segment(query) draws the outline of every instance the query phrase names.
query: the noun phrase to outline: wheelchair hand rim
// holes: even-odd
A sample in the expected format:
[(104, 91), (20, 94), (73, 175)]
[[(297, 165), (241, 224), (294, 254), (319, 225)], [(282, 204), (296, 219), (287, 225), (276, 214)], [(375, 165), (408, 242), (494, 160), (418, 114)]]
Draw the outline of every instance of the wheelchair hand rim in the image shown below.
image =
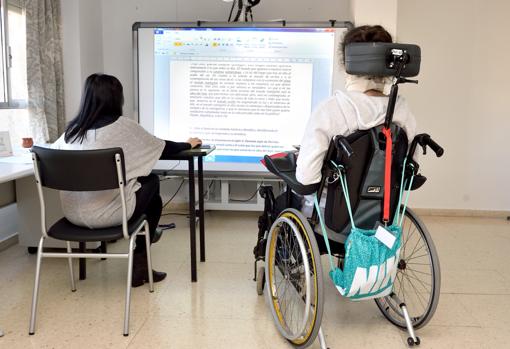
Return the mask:
[[(289, 218), (280, 216), (273, 224), (270, 231), (271, 239), (268, 244), (269, 254), (270, 252), (269, 259), (266, 259), (267, 275), (267, 283), (268, 290), (267, 294), (272, 305), (271, 309), (279, 319), (277, 326), (284, 337), (291, 341), (294, 341), (305, 334), (310, 310), (311, 303), (310, 294), (311, 290), (310, 273), (310, 267), (304, 242), (301, 236), (297, 227)], [(282, 326), (283, 323), (287, 327), (289, 327), (280, 309), (280, 305), (275, 296), (276, 291), (273, 286), (274, 271), (272, 271), (276, 266), (273, 261), (275, 261), (275, 249), (270, 248), (274, 242), (273, 239), (276, 239), (278, 234), (273, 233), (280, 223), (286, 223), (291, 229), (298, 243), (299, 249), (303, 257), (303, 263), (305, 271), (306, 296), (305, 299), (305, 313), (301, 325), (295, 333), (290, 333), (289, 329)], [(269, 263), (273, 263), (270, 267)]]

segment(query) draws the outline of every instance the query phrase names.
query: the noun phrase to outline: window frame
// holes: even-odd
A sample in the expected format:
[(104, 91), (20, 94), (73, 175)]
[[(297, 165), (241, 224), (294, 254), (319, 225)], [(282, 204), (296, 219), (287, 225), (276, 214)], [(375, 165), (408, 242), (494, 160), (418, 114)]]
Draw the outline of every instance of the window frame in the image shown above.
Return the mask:
[(0, 53), (3, 58), (0, 64), (0, 84), (4, 83), (4, 96), (5, 102), (0, 102), (0, 109), (26, 109), (29, 101), (20, 99), (12, 99), (12, 93), (11, 78), (12, 60), (11, 47), (9, 42), (8, 23), (8, 5), (16, 6), (23, 10), (20, 1), (6, 0), (0, 0)]

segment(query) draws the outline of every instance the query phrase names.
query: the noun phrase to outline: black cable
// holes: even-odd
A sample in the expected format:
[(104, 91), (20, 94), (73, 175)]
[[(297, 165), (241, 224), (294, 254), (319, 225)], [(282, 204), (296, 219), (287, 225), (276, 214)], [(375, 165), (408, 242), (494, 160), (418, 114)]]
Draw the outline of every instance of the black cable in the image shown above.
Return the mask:
[(238, 0), (238, 10), (236, 16), (233, 21), (236, 22), (238, 22), (242, 13), (243, 7), (243, 0)]
[[(182, 180), (177, 190), (172, 196), (162, 207), (163, 210), (175, 197), (182, 187), (182, 186), (185, 181), (186, 180)], [(169, 212), (171, 213), (165, 213), (160, 216), (173, 215), (187, 215), (190, 213), (173, 213)], [(203, 195), (204, 199), (209, 192), (214, 182), (212, 179), (211, 182), (208, 186), (208, 188), (206, 192)]]
[(214, 183), (214, 180), (211, 180), (210, 184), (208, 186), (207, 190), (203, 195), (204, 198), (208, 195), (211, 188)]
[(255, 197), (259, 190), (262, 184), (258, 186), (256, 190), (250, 197), (251, 198), (245, 199), (230, 199), (230, 201), (235, 202), (248, 202), (252, 200)]
[(185, 181), (184, 179), (183, 179), (180, 184), (178, 188), (174, 194), (172, 196), (162, 207), (163, 210), (175, 197), (178, 193), (182, 187)]
[(228, 22), (232, 21), (231, 20), (232, 15), (235, 5), (236, 1), (234, 0), (232, 1), (232, 5), (228, 19)]

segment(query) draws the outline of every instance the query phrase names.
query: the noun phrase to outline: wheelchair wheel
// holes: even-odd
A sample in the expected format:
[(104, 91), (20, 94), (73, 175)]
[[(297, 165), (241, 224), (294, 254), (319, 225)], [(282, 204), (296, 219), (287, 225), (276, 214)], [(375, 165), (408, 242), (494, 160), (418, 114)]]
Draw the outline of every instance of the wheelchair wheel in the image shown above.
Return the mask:
[(263, 267), (259, 267), (257, 271), (257, 281), (256, 285), (257, 289), (257, 293), (258, 295), (262, 295), (263, 293), (265, 281), (265, 268)]
[(299, 211), (292, 209), (286, 209), (279, 216), (270, 229), (266, 251), (266, 261), (265, 270), (267, 294), (273, 317), (280, 333), (292, 344), (298, 348), (305, 348), (312, 344), (318, 334), (322, 320), (324, 299), (323, 292), (322, 268), (320, 260), (320, 254), (314, 234), (307, 220)]
[[(438, 304), (440, 292), (440, 266), (438, 256), (433, 242), (425, 225), (411, 209), (407, 208), (402, 226), (402, 244), (399, 263), (393, 291), (401, 301), (405, 303), (415, 329), (425, 326), (433, 316)], [(406, 328), (406, 323), (402, 311), (393, 298), (389, 296), (374, 300), (385, 317), (395, 325), (401, 328)]]

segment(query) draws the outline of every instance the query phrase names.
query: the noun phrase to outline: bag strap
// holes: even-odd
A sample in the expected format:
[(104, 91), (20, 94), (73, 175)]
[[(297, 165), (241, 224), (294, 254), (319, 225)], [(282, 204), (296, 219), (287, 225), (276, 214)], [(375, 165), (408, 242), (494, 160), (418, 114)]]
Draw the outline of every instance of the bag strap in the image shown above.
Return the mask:
[[(346, 178), (343, 165), (337, 165), (334, 161), (330, 161), (335, 168), (336, 172), (335, 177), (340, 180), (350, 219), (352, 229), (356, 229), (353, 217), (349, 194), (347, 184)], [(327, 231), (321, 209), (317, 197), (317, 192), (314, 195), (314, 203), (319, 219), (323, 236), (328, 253), (331, 270), (335, 270), (333, 259), (329, 242)]]
[(346, 203), (346, 204), (350, 219), (352, 228), (356, 229), (356, 228), (353, 217), (351, 204), (350, 201), (350, 197), (348, 189), (346, 176), (345, 173), (345, 168), (343, 165), (339, 165), (335, 163), (335, 162), (331, 160), (332, 165), (336, 168), (338, 178), (340, 181), (342, 188), (343, 193)]
[[(400, 190), (399, 195), (399, 199), (395, 216), (394, 217), (393, 225), (402, 226), (403, 221), (407, 207), (410, 194), (410, 189), (412, 185), (415, 176), (414, 171), (414, 166), (412, 162), (408, 164), (413, 168), (411, 177), (409, 181), (409, 186), (407, 180), (404, 182), (405, 173), (407, 160), (407, 156), (404, 160), (402, 172)], [(400, 217), (400, 208), (404, 190), (405, 192), (406, 188), (408, 188), (402, 212)]]
[(331, 270), (334, 270), (335, 268), (332, 255), (326, 228), (324, 222), (323, 216), (321, 211), (320, 208), (317, 197), (317, 193), (315, 193), (314, 196), (314, 203), (319, 219), (323, 236), (328, 253), (328, 254), (330, 265)]

